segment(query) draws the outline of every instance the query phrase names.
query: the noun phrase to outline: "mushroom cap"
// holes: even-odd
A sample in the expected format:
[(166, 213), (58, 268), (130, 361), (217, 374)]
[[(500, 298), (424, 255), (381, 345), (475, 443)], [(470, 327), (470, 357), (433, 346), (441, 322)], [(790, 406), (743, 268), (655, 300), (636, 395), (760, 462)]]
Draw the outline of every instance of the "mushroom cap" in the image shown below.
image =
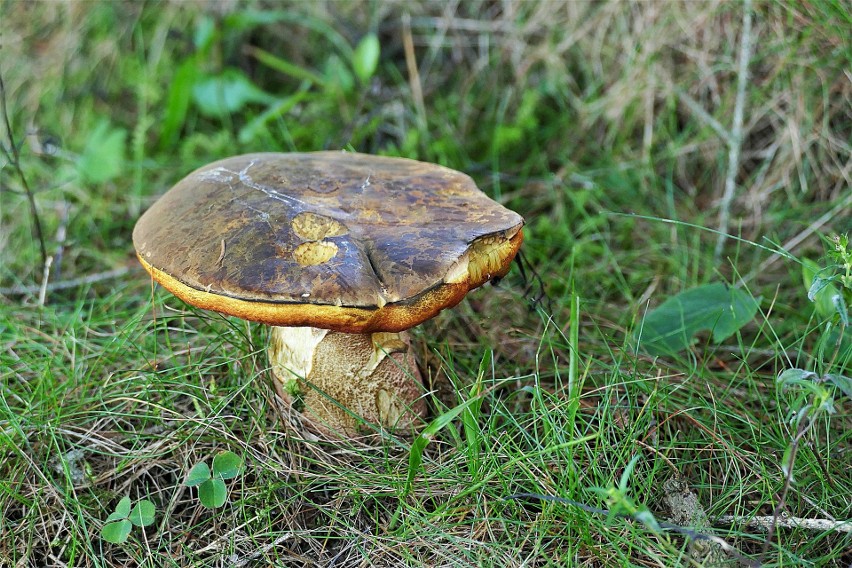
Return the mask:
[(403, 331), (432, 317), (442, 309), (456, 305), (469, 290), (506, 273), (521, 244), (523, 219), (481, 193), (468, 175), (440, 166), (411, 160), (342, 152), (258, 153), (224, 159), (194, 171), (165, 194), (144, 213), (135, 226), (133, 239), (139, 260), (157, 282), (191, 305), (277, 326), (310, 326), (351, 333)]

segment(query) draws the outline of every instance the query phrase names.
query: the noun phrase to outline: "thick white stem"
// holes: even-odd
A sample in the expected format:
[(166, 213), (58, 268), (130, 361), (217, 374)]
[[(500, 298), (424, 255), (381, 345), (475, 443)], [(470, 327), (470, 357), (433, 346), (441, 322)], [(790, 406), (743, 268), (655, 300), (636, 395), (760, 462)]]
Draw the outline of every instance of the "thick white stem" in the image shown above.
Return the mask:
[(369, 433), (372, 429), (365, 423), (373, 423), (383, 428), (404, 431), (415, 425), (425, 412), (422, 383), (406, 333), (349, 334), (308, 327), (273, 327), (270, 334), (269, 359), (279, 395), (306, 419), (309, 425), (325, 433), (347, 436)]

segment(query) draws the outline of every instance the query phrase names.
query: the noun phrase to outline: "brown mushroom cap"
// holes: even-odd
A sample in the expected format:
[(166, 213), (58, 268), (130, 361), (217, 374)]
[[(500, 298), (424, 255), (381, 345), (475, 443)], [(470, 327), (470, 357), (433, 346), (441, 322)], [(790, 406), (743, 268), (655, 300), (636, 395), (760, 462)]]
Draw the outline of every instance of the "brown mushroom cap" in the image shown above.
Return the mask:
[(138, 220), (132, 236), (138, 257), (157, 282), (190, 304), (255, 321), (281, 326), (311, 326), (352, 333), (399, 331), (409, 328), (458, 303), (469, 290), (506, 273), (522, 241), (523, 218), (482, 194), (468, 175), (440, 166), (411, 160), (341, 152), (320, 152), (297, 154), (251, 154), (224, 159), (194, 171), (164, 195)]

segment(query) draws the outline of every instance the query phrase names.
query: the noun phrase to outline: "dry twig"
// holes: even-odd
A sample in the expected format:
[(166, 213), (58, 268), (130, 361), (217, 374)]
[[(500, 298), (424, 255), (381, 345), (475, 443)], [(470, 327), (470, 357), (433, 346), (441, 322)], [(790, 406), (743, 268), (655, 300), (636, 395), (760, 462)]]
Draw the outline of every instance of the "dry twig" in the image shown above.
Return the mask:
[(717, 241), (714, 256), (717, 262), (720, 258), (729, 227), (731, 206), (736, 188), (736, 178), (739, 168), (740, 157), (743, 139), (743, 120), (745, 101), (745, 93), (748, 80), (748, 66), (751, 55), (752, 33), (752, 0), (744, 0), (743, 28), (738, 59), (738, 66), (737, 89), (732, 127), (728, 144), (728, 165), (724, 191), (720, 205), (720, 215)]
[(725, 515), (714, 519), (714, 524), (733, 525), (743, 525), (765, 531), (774, 530), (773, 527), (793, 528), (811, 530), (823, 532), (827, 531), (847, 533), (852, 533), (852, 520), (840, 521), (825, 519), (813, 519), (790, 516), (782, 513), (778, 516), (743, 516)]
[(9, 296), (29, 295), (37, 293), (41, 294), (43, 286), (46, 292), (77, 288), (107, 280), (118, 278), (128, 273), (131, 269), (124, 267), (112, 270), (67, 280), (55, 282), (51, 284), (34, 286), (20, 286), (4, 288), (0, 288), (0, 295)]

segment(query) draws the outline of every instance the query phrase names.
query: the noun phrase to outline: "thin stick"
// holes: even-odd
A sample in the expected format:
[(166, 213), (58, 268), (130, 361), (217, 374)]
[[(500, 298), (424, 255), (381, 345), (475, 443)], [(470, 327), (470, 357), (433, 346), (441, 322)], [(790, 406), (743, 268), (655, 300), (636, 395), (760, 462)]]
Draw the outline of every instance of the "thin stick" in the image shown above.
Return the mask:
[(231, 568), (242, 568), (260, 556), (268, 553), (273, 548), (285, 541), (294, 537), (293, 533), (287, 533), (280, 536), (272, 542), (265, 545), (246, 556), (242, 558), (238, 558), (233, 555), (229, 558)]
[(774, 523), (774, 527), (806, 529), (824, 532), (829, 531), (847, 533), (852, 533), (852, 520), (840, 521), (825, 519), (815, 519), (796, 517), (782, 514), (778, 517), (772, 516), (744, 516), (724, 515), (713, 520), (714, 524), (733, 525), (743, 524), (748, 527), (768, 531), (772, 529)]
[(51, 271), (52, 269), (57, 280), (60, 275), (61, 265), (66, 235), (66, 225), (68, 213), (68, 209), (66, 205), (60, 217), (60, 224), (57, 230), (56, 238), (57, 248), (55, 254), (47, 259), (45, 263), (42, 278), (42, 282), (38, 298), (38, 307), (44, 307), (46, 299)]
[[(78, 278), (55, 282), (45, 286), (45, 292), (49, 292), (75, 288), (123, 276), (129, 272), (130, 268), (120, 268), (100, 273), (93, 274)], [(37, 286), (27, 286), (4, 288), (0, 288), (0, 295), (7, 296), (29, 295), (41, 292), (43, 285)]]
[(39, 289), (38, 302), (38, 307), (44, 307), (47, 294), (48, 283), (50, 274), (50, 270), (53, 262), (53, 257), (48, 257), (44, 264), (42, 277), (42, 281), (41, 285)]
[(0, 110), (2, 114), (6, 130), (10, 148), (7, 150), (3, 144), (0, 144), (0, 148), (18, 175), (25, 191), (31, 212), (33, 223), (33, 230), (39, 244), (42, 261), (42, 265), (45, 266), (45, 271), (49, 271), (48, 262), (48, 256), (40, 220), (34, 196), (20, 165), (18, 148), (14, 140), (10, 121), (7, 110), (5, 87), (2, 78), (2, 74), (0, 74)]
[(720, 205), (720, 215), (717, 241), (714, 255), (715, 261), (719, 261), (727, 235), (730, 219), (730, 211), (736, 188), (736, 177), (739, 170), (740, 157), (743, 138), (743, 119), (745, 103), (745, 94), (748, 81), (748, 65), (751, 57), (752, 35), (752, 0), (744, 0), (743, 7), (743, 28), (739, 54), (737, 86), (733, 121), (729, 145), (727, 174), (723, 196)]
[(689, 109), (696, 116), (713, 130), (729, 147), (734, 145), (734, 140), (730, 132), (719, 122), (714, 118), (696, 101), (688, 95), (689, 94), (677, 87), (673, 87), (675, 93), (678, 97)]
[[(692, 529), (663, 521), (657, 521), (658, 527), (678, 533), (694, 541), (707, 541), (716, 544), (726, 552), (734, 557), (746, 566), (756, 567), (760, 564), (744, 555), (722, 538), (712, 535), (699, 532)], [(516, 500), (533, 499), (548, 502), (556, 502), (576, 507), (593, 514), (611, 516), (611, 511), (606, 509), (591, 506), (575, 501), (557, 496), (528, 493), (519, 493), (505, 497), (504, 500)], [(630, 514), (615, 514), (616, 517), (628, 519), (645, 524), (643, 521)]]

